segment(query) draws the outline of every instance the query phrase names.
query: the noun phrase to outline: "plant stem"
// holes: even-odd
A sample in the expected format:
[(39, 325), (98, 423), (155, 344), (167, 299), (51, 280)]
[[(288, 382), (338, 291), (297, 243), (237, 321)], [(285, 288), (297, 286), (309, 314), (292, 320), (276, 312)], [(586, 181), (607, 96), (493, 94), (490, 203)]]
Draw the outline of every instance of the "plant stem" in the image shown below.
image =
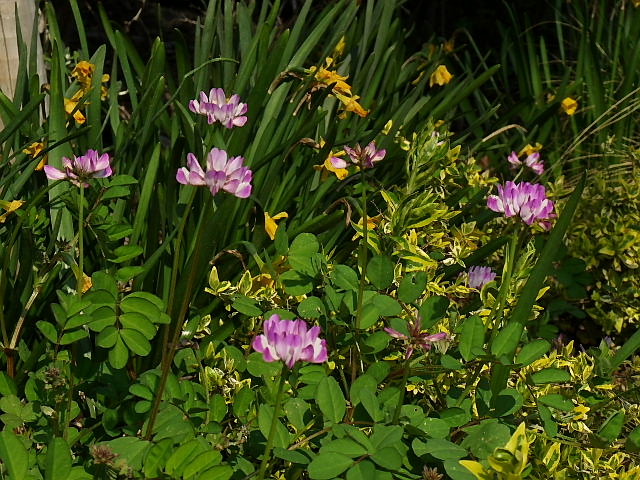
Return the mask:
[(84, 202), (84, 186), (81, 182), (80, 186), (79, 205), (78, 234), (78, 243), (79, 259), (78, 263), (79, 267), (79, 271), (77, 277), (77, 295), (81, 298), (84, 284), (84, 278), (83, 239), (83, 233), (84, 221), (83, 217), (84, 211), (83, 212)]
[(286, 378), (287, 366), (283, 364), (275, 400), (274, 410), (264, 454), (261, 463), (257, 479), (259, 480), (263, 480), (267, 469), (275, 437), (277, 423), (282, 401), (282, 397)]
[(356, 313), (354, 338), (355, 342), (351, 357), (352, 364), (351, 379), (353, 383), (357, 375), (358, 365), (360, 358), (358, 345), (359, 333), (361, 322), (363, 302), (364, 298), (366, 268), (367, 262), (368, 244), (368, 228), (367, 205), (367, 190), (366, 186), (364, 169), (361, 165), (361, 186), (362, 190), (361, 205), (362, 235), (363, 235), (358, 260), (360, 267), (360, 279), (358, 291), (358, 301)]
[(518, 248), (520, 236), (520, 231), (515, 231), (512, 236), (501, 281), (501, 285), (498, 293), (498, 297), (490, 316), (490, 323), (492, 330), (490, 342), (491, 343), (497, 334), (500, 328), (498, 317), (503, 315), (503, 311), (509, 291), (511, 280), (516, 259), (516, 255)]
[(407, 357), (404, 363), (403, 368), (403, 375), (400, 387), (399, 397), (398, 400), (392, 421), (392, 424), (397, 424), (399, 419), (404, 400), (405, 390), (410, 368), (410, 357)]

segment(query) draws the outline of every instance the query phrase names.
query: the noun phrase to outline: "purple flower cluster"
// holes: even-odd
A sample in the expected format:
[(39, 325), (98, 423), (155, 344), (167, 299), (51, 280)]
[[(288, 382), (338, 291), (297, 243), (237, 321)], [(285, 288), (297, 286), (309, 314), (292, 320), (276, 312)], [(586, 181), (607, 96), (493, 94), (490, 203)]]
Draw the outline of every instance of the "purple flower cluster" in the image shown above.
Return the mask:
[(544, 163), (540, 159), (540, 154), (536, 152), (529, 154), (524, 160), (520, 160), (519, 156), (513, 151), (508, 157), (508, 161), (512, 166), (516, 167), (524, 165), (532, 169), (536, 174), (541, 175), (544, 171)]
[(78, 157), (74, 156), (73, 160), (66, 157), (62, 158), (64, 170), (60, 170), (47, 164), (44, 168), (46, 176), (51, 180), (59, 180), (66, 179), (78, 186), (89, 187), (88, 180), (92, 178), (103, 178), (111, 176), (112, 172), (109, 154), (100, 154), (95, 150), (89, 149), (86, 154)]
[(468, 286), (471, 288), (475, 288), (479, 290), (483, 288), (487, 284), (495, 279), (496, 273), (492, 271), (491, 267), (483, 266), (473, 266), (468, 271)]
[(207, 156), (206, 173), (202, 168), (196, 156), (192, 153), (187, 154), (187, 166), (177, 170), (176, 179), (181, 184), (197, 186), (207, 186), (215, 196), (221, 189), (240, 198), (246, 198), (250, 196), (252, 189), (252, 171), (244, 165), (244, 158), (240, 156), (228, 158), (227, 152), (214, 147)]
[(258, 352), (262, 354), (266, 362), (282, 361), (291, 369), (299, 360), (313, 363), (325, 363), (328, 358), (327, 342), (319, 337), (321, 330), (319, 326), (315, 326), (309, 329), (307, 323), (303, 320), (281, 320), (279, 315), (273, 314), (264, 324), (264, 334), (256, 336), (251, 346)]
[(246, 113), (248, 109), (247, 104), (240, 102), (240, 97), (236, 93), (227, 99), (223, 88), (212, 88), (208, 96), (204, 91), (200, 92), (200, 100), (194, 99), (189, 102), (189, 108), (192, 112), (206, 116), (209, 124), (219, 122), (227, 128), (232, 128), (235, 126), (242, 127), (247, 121)]
[(554, 210), (554, 203), (547, 196), (546, 190), (544, 186), (540, 184), (531, 184), (527, 182), (515, 183), (511, 181), (507, 181), (505, 185), (498, 185), (498, 195), (490, 195), (487, 200), (487, 204), (488, 208), (496, 212), (504, 213), (508, 217), (512, 217), (518, 215), (526, 224), (530, 225), (537, 223), (548, 229), (551, 225), (547, 220), (551, 219), (556, 217)]
[[(362, 169), (366, 169), (374, 167), (376, 163), (382, 160), (386, 154), (386, 150), (382, 149), (378, 150), (374, 141), (373, 141), (363, 148), (358, 144), (353, 148), (345, 146), (344, 149), (352, 163)], [(335, 168), (347, 168), (348, 162), (344, 159), (337, 157), (332, 157), (331, 162)]]
[(422, 319), (418, 316), (416, 321), (409, 321), (409, 336), (392, 328), (388, 327), (384, 329), (388, 334), (395, 338), (403, 340), (407, 346), (406, 359), (409, 359), (417, 347), (418, 348), (428, 351), (431, 349), (432, 345), (441, 342), (446, 342), (450, 340), (449, 334), (442, 332), (430, 335), (422, 331)]

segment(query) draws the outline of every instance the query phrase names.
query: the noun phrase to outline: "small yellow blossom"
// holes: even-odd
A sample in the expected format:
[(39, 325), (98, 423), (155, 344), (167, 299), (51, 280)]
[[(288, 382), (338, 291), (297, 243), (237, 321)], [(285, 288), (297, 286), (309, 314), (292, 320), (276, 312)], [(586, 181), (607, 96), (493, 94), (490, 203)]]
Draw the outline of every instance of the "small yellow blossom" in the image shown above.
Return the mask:
[(452, 53), (455, 49), (455, 38), (452, 37), (451, 39), (446, 41), (443, 45), (443, 50), (447, 53)]
[(385, 125), (383, 128), (382, 132), (384, 135), (388, 135), (393, 127), (393, 121), (391, 120), (389, 120)]
[(104, 84), (108, 82), (110, 79), (110, 75), (108, 74), (103, 74), (102, 77), (101, 96), (101, 100), (105, 100), (108, 96), (108, 88)]
[(327, 157), (322, 165), (314, 165), (315, 170), (323, 172), (322, 179), (324, 180), (328, 177), (328, 173), (334, 173), (339, 180), (344, 180), (349, 174), (348, 170), (344, 168), (339, 168), (334, 166), (331, 160), (333, 156), (339, 157), (345, 154), (344, 150), (335, 154), (331, 154)]
[(334, 49), (333, 54), (334, 57), (341, 57), (343, 54), (346, 47), (346, 41), (345, 36), (342, 36)]
[(321, 66), (320, 68), (313, 67), (309, 68), (309, 73), (314, 73), (314, 77), (318, 82), (324, 86), (333, 85), (333, 92), (349, 95), (351, 94), (351, 86), (344, 81), (349, 77), (339, 75), (336, 71), (329, 70), (333, 63), (333, 59), (331, 57), (327, 57), (325, 61), (325, 66)]
[(77, 91), (71, 99), (65, 98), (64, 101), (64, 106), (66, 113), (70, 115), (72, 114), (77, 124), (82, 124), (86, 122), (86, 118), (79, 108), (77, 107), (85, 93), (81, 90)]
[(288, 212), (281, 212), (271, 217), (269, 213), (265, 211), (264, 214), (264, 218), (265, 230), (271, 240), (274, 240), (275, 238), (278, 227), (277, 221), (288, 217)]
[(524, 155), (528, 156), (538, 152), (543, 148), (543, 145), (537, 142), (536, 142), (535, 146), (528, 144), (519, 152), (518, 156), (522, 156)]
[(71, 74), (72, 77), (76, 78), (81, 85), (84, 90), (88, 90), (91, 86), (93, 73), (95, 72), (96, 66), (89, 62), (85, 61), (81, 61), (76, 65)]
[(83, 277), (82, 294), (86, 293), (89, 289), (91, 289), (93, 285), (92, 278), (84, 273), (83, 272)]
[(445, 65), (439, 65), (436, 69), (434, 73), (431, 74), (429, 85), (432, 86), (436, 84), (440, 86), (443, 86), (449, 83), (454, 76), (450, 73)]
[(563, 110), (567, 115), (571, 116), (575, 114), (578, 108), (578, 102), (574, 99), (570, 97), (566, 97), (561, 103), (561, 106)]
[[(371, 231), (375, 229), (380, 223), (383, 218), (384, 217), (381, 215), (371, 217), (367, 217), (367, 231)], [(361, 217), (358, 222), (353, 224), (356, 230), (356, 233), (352, 239), (353, 240), (357, 239), (358, 237), (362, 236), (363, 228), (362, 229), (363, 224), (363, 220)]]
[(0, 200), (0, 207), (6, 211), (0, 217), (0, 224), (4, 223), (9, 215), (19, 209), (24, 203), (24, 201), (20, 200), (6, 201)]
[[(33, 158), (35, 158), (46, 148), (46, 144), (42, 142), (34, 142), (22, 151), (28, 155), (29, 155)], [(35, 168), (36, 171), (42, 170), (47, 163), (47, 155), (44, 155), (41, 159), (39, 163)]]
[(344, 110), (347, 112), (353, 112), (363, 118), (369, 115), (369, 111), (362, 107), (358, 101), (357, 101), (360, 97), (356, 95), (351, 96), (343, 95), (339, 93), (335, 93), (335, 96), (342, 102)]

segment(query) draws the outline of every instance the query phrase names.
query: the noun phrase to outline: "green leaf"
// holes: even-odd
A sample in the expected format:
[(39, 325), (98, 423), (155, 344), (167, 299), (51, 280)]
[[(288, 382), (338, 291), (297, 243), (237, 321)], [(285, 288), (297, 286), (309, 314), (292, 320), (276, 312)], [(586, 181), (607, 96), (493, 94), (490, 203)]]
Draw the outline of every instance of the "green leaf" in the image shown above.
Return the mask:
[(120, 369), (125, 367), (128, 360), (129, 356), (128, 350), (119, 334), (116, 336), (116, 341), (113, 347), (109, 352), (108, 356), (109, 362), (114, 369)]
[(273, 455), (278, 458), (280, 458), (289, 462), (303, 465), (307, 465), (310, 461), (309, 457), (297, 450), (290, 450), (278, 447), (273, 449)]
[(112, 325), (107, 327), (103, 330), (98, 335), (96, 339), (96, 344), (103, 348), (110, 348), (114, 346), (119, 337), (119, 333), (117, 328)]
[(126, 345), (131, 351), (137, 355), (141, 356), (145, 356), (149, 354), (151, 350), (151, 345), (149, 341), (140, 331), (129, 328), (124, 328), (119, 332)]
[(463, 324), (460, 335), (460, 345), (459, 347), (460, 353), (464, 360), (468, 362), (477, 356), (482, 354), (485, 338), (486, 329), (482, 320), (479, 316), (475, 315), (466, 319)]
[(571, 382), (571, 375), (568, 371), (556, 368), (547, 368), (531, 374), (531, 379), (534, 384), (564, 383)]
[(393, 471), (399, 470), (402, 465), (402, 456), (396, 448), (392, 447), (386, 447), (376, 451), (370, 458), (375, 462), (375, 463), (384, 468)]
[[(263, 437), (268, 438), (271, 426), (274, 411), (273, 407), (266, 404), (261, 404), (258, 413), (258, 425)], [(276, 422), (276, 426), (274, 442), (275, 447), (287, 448), (289, 445), (291, 435), (279, 419)]]
[(281, 370), (281, 364), (278, 362), (265, 362), (261, 353), (257, 352), (252, 352), (247, 359), (247, 371), (253, 376), (257, 377), (264, 376), (268, 378), (276, 376)]
[(495, 356), (500, 357), (513, 351), (518, 347), (523, 330), (518, 323), (510, 322), (503, 329), (499, 331), (491, 345), (491, 351)]
[(293, 296), (298, 296), (310, 293), (313, 289), (313, 285), (312, 278), (306, 275), (299, 273), (294, 270), (289, 270), (280, 275), (280, 279), (283, 283), (285, 292)]
[(426, 288), (428, 278), (426, 272), (411, 272), (406, 274), (399, 284), (398, 295), (399, 300), (405, 303), (411, 303), (418, 299), (424, 292)]
[(439, 296), (432, 296), (425, 300), (420, 307), (419, 314), (422, 319), (422, 328), (427, 329), (434, 325), (446, 315), (446, 312), (450, 302), (447, 297)]
[(115, 258), (108, 260), (114, 263), (122, 263), (133, 259), (142, 254), (144, 250), (141, 246), (135, 245), (128, 245), (116, 248), (114, 251)]
[(359, 443), (352, 439), (346, 437), (342, 438), (336, 439), (323, 445), (319, 453), (331, 452), (340, 453), (352, 458), (356, 458), (367, 454), (367, 449)]
[(354, 463), (353, 459), (343, 454), (332, 452), (317, 455), (315, 458), (308, 466), (308, 473), (311, 479), (316, 480), (329, 480), (336, 477), (345, 471)]
[(387, 295), (378, 294), (373, 297), (372, 302), (377, 308), (381, 316), (392, 316), (399, 315), (402, 311), (402, 306), (393, 298)]
[(358, 291), (359, 287), (359, 281), (357, 273), (351, 268), (345, 265), (335, 265), (333, 273), (333, 283), (338, 287), (345, 290), (352, 291)]
[(121, 310), (126, 313), (133, 312), (139, 313), (145, 316), (152, 321), (161, 315), (163, 308), (159, 308), (156, 302), (149, 298), (138, 295), (143, 292), (138, 292), (129, 295), (123, 299), (120, 305)]
[(217, 450), (213, 450), (209, 451), (206, 451), (200, 454), (190, 461), (190, 463), (183, 469), (183, 477), (188, 478), (197, 474), (197, 473), (219, 464), (222, 460), (222, 454)]
[(157, 327), (145, 316), (136, 312), (132, 312), (128, 313), (124, 313), (118, 318), (124, 328), (135, 329), (144, 335), (148, 340), (152, 340), (157, 332)]
[(449, 435), (450, 427), (448, 423), (441, 419), (435, 418), (427, 417), (420, 422), (414, 425), (423, 432), (430, 437), (435, 438), (444, 438)]
[(574, 408), (573, 402), (569, 399), (560, 394), (549, 394), (538, 397), (538, 402), (551, 407), (555, 408), (559, 410), (568, 412), (572, 412)]
[(349, 469), (346, 475), (346, 480), (371, 480), (376, 478), (376, 469), (374, 464), (367, 460), (358, 463)]
[(360, 322), (360, 328), (364, 330), (369, 328), (376, 324), (380, 318), (380, 314), (378, 309), (375, 303), (369, 303), (365, 304), (362, 309), (361, 317)]
[(317, 403), (321, 411), (326, 419), (335, 423), (339, 423), (344, 417), (346, 410), (346, 402), (342, 391), (339, 386), (338, 382), (332, 377), (324, 377), (319, 383), (317, 388), (316, 397)]
[(319, 318), (323, 315), (326, 315), (326, 309), (324, 304), (320, 298), (312, 296), (309, 296), (300, 303), (298, 307), (298, 313), (302, 318), (307, 319), (315, 319)]
[(37, 327), (49, 341), (55, 344), (58, 342), (58, 334), (56, 329), (54, 325), (45, 321), (41, 320), (35, 323)]
[(203, 445), (198, 440), (194, 439), (179, 446), (168, 459), (165, 468), (167, 474), (174, 478), (179, 478), (183, 477), (183, 471), (191, 462), (196, 460), (199, 456), (203, 454)]
[(616, 440), (621, 435), (625, 420), (625, 414), (624, 409), (611, 414), (605, 421), (598, 431), (597, 436), (608, 444)]
[(468, 455), (466, 449), (450, 441), (442, 439), (430, 439), (424, 442), (416, 438), (412, 443), (412, 448), (415, 454), (419, 456), (428, 454), (441, 460), (458, 460)]
[(4, 372), (0, 372), (0, 395), (6, 396), (9, 395), (17, 395), (17, 387), (14, 380)]
[(538, 359), (548, 352), (551, 346), (550, 342), (542, 339), (537, 339), (525, 344), (516, 357), (515, 363), (526, 366)]
[(45, 480), (67, 480), (72, 466), (72, 462), (71, 451), (66, 441), (62, 438), (54, 438), (48, 445), (47, 450), (45, 474), (44, 476)]
[(10, 478), (18, 480), (26, 478), (28, 466), (28, 453), (22, 441), (12, 431), (7, 430), (0, 432), (0, 458), (8, 471)]
[(263, 311), (259, 307), (257, 301), (246, 296), (245, 295), (237, 294), (234, 298), (232, 305), (232, 307), (239, 312), (251, 317), (256, 317), (262, 315)]
[(550, 409), (548, 407), (538, 404), (538, 411), (541, 419), (543, 423), (543, 427), (546, 434), (554, 438), (558, 433), (558, 425), (553, 416)]
[(82, 329), (77, 329), (79, 330), (74, 330), (63, 334), (60, 340), (60, 345), (68, 345), (87, 337), (89, 334), (86, 330)]
[(369, 280), (378, 290), (382, 290), (390, 286), (394, 279), (394, 270), (395, 264), (388, 256), (375, 255), (369, 262), (367, 266), (367, 276)]
[(366, 336), (364, 341), (362, 349), (363, 353), (370, 354), (374, 354), (379, 352), (383, 350), (387, 347), (390, 342), (391, 338), (385, 331), (378, 331)]
[(496, 419), (484, 420), (478, 425), (467, 427), (463, 430), (468, 433), (467, 437), (462, 441), (461, 446), (467, 449), (475, 456), (483, 460), (493, 453), (495, 448), (505, 446), (511, 437), (511, 433), (509, 427), (501, 423)]

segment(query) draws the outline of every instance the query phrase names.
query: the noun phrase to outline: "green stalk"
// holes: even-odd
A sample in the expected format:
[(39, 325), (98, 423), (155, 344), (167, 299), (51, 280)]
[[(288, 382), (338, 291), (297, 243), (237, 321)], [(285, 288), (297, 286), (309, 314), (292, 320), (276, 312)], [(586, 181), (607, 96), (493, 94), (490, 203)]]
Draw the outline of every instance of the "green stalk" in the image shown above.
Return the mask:
[(506, 260), (505, 268), (504, 268), (498, 297), (490, 316), (490, 326), (492, 323), (492, 330), (490, 343), (493, 341), (499, 330), (500, 326), (498, 322), (497, 316), (502, 314), (508, 294), (512, 276), (521, 233), (517, 231), (512, 234), (512, 236)]
[(364, 169), (361, 164), (361, 186), (362, 190), (361, 205), (361, 211), (363, 235), (358, 261), (360, 265), (360, 279), (358, 291), (358, 300), (355, 323), (355, 345), (351, 356), (352, 366), (352, 383), (356, 379), (360, 355), (359, 354), (358, 339), (361, 322), (365, 285), (365, 279), (368, 248), (367, 249), (368, 234), (367, 199), (367, 190)]
[(274, 410), (266, 445), (265, 452), (263, 456), (257, 478), (259, 480), (263, 480), (266, 473), (274, 442), (279, 413), (280, 412), (285, 381), (287, 376), (286, 374), (287, 370), (286, 364), (283, 364), (275, 400)]
[(81, 182), (80, 186), (79, 205), (78, 234), (78, 241), (79, 261), (78, 263), (79, 267), (79, 271), (77, 275), (77, 295), (81, 298), (84, 282), (84, 273), (83, 266), (84, 262), (83, 255), (83, 231), (84, 221), (83, 217), (84, 191), (84, 186)]
[(403, 375), (400, 387), (398, 402), (395, 409), (392, 421), (392, 424), (397, 424), (400, 416), (401, 410), (404, 400), (405, 393), (407, 381), (409, 373), (410, 357), (407, 357), (404, 363), (403, 368)]

